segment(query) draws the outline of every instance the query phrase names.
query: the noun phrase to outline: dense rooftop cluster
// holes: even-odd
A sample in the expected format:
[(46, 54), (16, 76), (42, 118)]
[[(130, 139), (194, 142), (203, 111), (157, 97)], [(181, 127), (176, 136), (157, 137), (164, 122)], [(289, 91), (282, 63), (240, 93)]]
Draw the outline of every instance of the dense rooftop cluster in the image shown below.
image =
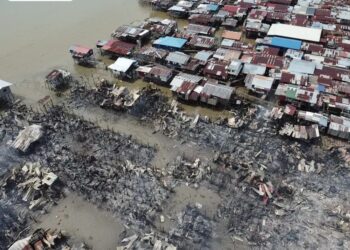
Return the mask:
[[(242, 0), (235, 1), (221, 0), (174, 1), (148, 0), (143, 2), (148, 2), (155, 10), (168, 12), (169, 18), (164, 20), (152, 18), (146, 20), (136, 26), (126, 25), (119, 27), (112, 33), (111, 40), (105, 41), (98, 41), (97, 46), (102, 54), (117, 58), (116, 62), (108, 67), (117, 77), (127, 80), (140, 78), (160, 84), (168, 85), (177, 97), (192, 102), (201, 102), (212, 105), (228, 104), (236, 87), (245, 86), (251, 94), (269, 101), (278, 101), (280, 105), (291, 105), (299, 110), (335, 116), (329, 120), (341, 122), (330, 126), (346, 132), (346, 138), (350, 137), (350, 121), (344, 116), (349, 116), (350, 106), (350, 2), (343, 0), (332, 1), (324, 0)], [(71, 51), (78, 63), (85, 63), (82, 51), (86, 51), (90, 57), (90, 50), (77, 48), (78, 57)], [(175, 18), (188, 19), (188, 24), (183, 28), (179, 28)]]

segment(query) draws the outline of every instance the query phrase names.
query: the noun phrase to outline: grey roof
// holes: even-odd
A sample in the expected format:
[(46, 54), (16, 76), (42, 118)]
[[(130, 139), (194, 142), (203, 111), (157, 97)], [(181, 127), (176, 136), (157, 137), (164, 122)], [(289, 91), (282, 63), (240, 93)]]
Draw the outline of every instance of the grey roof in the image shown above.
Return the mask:
[(346, 20), (350, 20), (350, 11), (341, 11), (338, 15), (337, 17), (340, 19)]
[(203, 88), (202, 93), (207, 95), (210, 96), (218, 97), (222, 99), (229, 100), (235, 88), (224, 85), (208, 83), (206, 83)]
[(270, 77), (263, 76), (259, 75), (252, 75), (248, 74), (245, 79), (245, 85), (248, 89), (255, 90), (259, 90), (270, 91), (275, 80), (274, 78)]
[(198, 83), (204, 78), (201, 76), (195, 75), (184, 73), (179, 73), (176, 77), (176, 78), (181, 79), (185, 81), (189, 81), (191, 82)]
[(212, 51), (199, 51), (194, 57), (194, 58), (199, 60), (201, 61), (205, 61), (205, 62), (209, 60), (212, 57), (213, 53)]
[(166, 61), (182, 65), (186, 64), (189, 61), (190, 57), (190, 56), (184, 53), (180, 52), (170, 52), (168, 56), (166, 57)]
[(258, 65), (254, 64), (246, 63), (243, 68), (243, 71), (241, 71), (245, 74), (262, 75), (264, 75), (266, 71), (266, 66)]
[(328, 123), (328, 117), (324, 115), (319, 113), (315, 113), (307, 111), (300, 111), (302, 110), (298, 111), (298, 118), (300, 118), (309, 121), (317, 123), (322, 126), (325, 127), (327, 127)]
[(235, 43), (235, 41), (233, 40), (227, 39), (223, 39), (221, 43), (221, 46), (232, 47)]
[(295, 59), (290, 63), (288, 70), (289, 72), (298, 73), (314, 74), (314, 72), (316, 68), (316, 64), (313, 62), (303, 60)]
[(238, 60), (232, 60), (230, 64), (227, 69), (229, 74), (236, 75), (236, 76), (239, 75), (239, 74), (243, 67), (242, 62)]

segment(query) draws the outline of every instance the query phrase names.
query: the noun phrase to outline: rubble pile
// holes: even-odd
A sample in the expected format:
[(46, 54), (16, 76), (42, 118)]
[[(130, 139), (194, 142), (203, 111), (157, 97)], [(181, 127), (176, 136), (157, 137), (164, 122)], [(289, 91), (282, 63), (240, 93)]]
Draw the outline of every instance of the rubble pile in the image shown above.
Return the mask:
[(21, 197), (21, 200), (28, 206), (30, 210), (36, 210), (34, 209), (45, 207), (47, 204), (55, 202), (61, 198), (61, 194), (59, 186), (53, 184), (57, 184), (58, 176), (51, 172), (46, 168), (42, 168), (39, 163), (27, 163), (21, 168), (15, 168), (3, 175), (0, 181), (0, 187), (3, 194), (3, 198), (10, 197)]
[(159, 89), (151, 87), (147, 87), (140, 90), (130, 90), (125, 87), (119, 87), (110, 83), (105, 80), (99, 82), (96, 88), (90, 89), (83, 85), (78, 83), (72, 89), (70, 99), (70, 103), (76, 106), (89, 104), (98, 105), (103, 108), (110, 109), (116, 111), (127, 111), (132, 115), (142, 119), (146, 118), (150, 119), (157, 114), (167, 106), (165, 97), (161, 94)]
[[(343, 160), (346, 156), (345, 150), (334, 148), (328, 151), (321, 150), (320, 141), (293, 141), (289, 138), (279, 135), (278, 124), (268, 119), (266, 110), (260, 107), (254, 108), (248, 107), (235, 114), (234, 121), (224, 119), (212, 122), (205, 117), (191, 117), (180, 111), (176, 101), (171, 104), (162, 104), (162, 100), (158, 99), (148, 114), (151, 118), (155, 131), (180, 140), (187, 143), (193, 143), (205, 148), (216, 152), (214, 160), (217, 165), (211, 171), (203, 172), (200, 185), (209, 185), (210, 189), (218, 190), (224, 201), (219, 207), (217, 216), (226, 226), (232, 237), (245, 241), (252, 245), (265, 246), (270, 249), (274, 246), (287, 246), (297, 248), (302, 245), (315, 247), (326, 246), (330, 247), (347, 242), (348, 234), (340, 231), (337, 226), (337, 222), (331, 219), (328, 212), (328, 207), (323, 200), (334, 199), (338, 201), (334, 204), (344, 203), (350, 198), (346, 191), (349, 187), (345, 177), (349, 175)], [(201, 172), (191, 168), (193, 163), (189, 163), (180, 158), (174, 163), (170, 163), (167, 169), (173, 169), (170, 173), (174, 179), (197, 183), (196, 176), (202, 176)], [(326, 220), (327, 227), (321, 235), (316, 232), (318, 228)], [(308, 237), (302, 233), (305, 229), (305, 223), (308, 230), (313, 231), (313, 237)], [(146, 94), (144, 99), (148, 101)]]
[[(31, 113), (28, 109), (21, 115), (30, 121), (34, 121), (45, 128), (45, 136), (30, 156), (21, 156), (34, 162), (38, 162), (60, 177), (61, 181), (69, 188), (83, 195), (86, 199), (115, 213), (124, 215), (126, 221), (140, 228), (153, 223), (153, 217), (156, 211), (160, 211), (162, 202), (168, 195), (168, 191), (161, 186), (149, 165), (155, 154), (155, 148), (139, 144), (130, 137), (107, 130), (103, 130), (88, 122), (82, 120), (78, 117), (68, 114), (62, 107), (54, 107), (44, 114)], [(36, 186), (43, 179), (29, 175), (33, 179), (24, 184)], [(32, 201), (31, 207), (36, 205), (40, 202), (28, 197), (28, 201)], [(36, 174), (37, 167), (30, 170), (26, 167), (27, 175), (31, 170)], [(11, 132), (5, 138), (12, 137), (15, 133)], [(16, 122), (13, 118), (12, 125), (17, 126)], [(27, 193), (27, 185), (22, 186)], [(19, 127), (13, 131), (20, 131)], [(42, 172), (44, 179), (46, 172)], [(24, 167), (20, 173), (23, 174)]]
[(115, 249), (120, 250), (130, 250), (134, 249), (155, 250), (176, 250), (177, 248), (172, 244), (168, 242), (168, 238), (165, 236), (151, 231), (150, 233), (146, 233), (141, 235), (134, 234), (130, 236), (126, 237), (121, 240), (120, 245)]
[(87, 122), (66, 114), (58, 108), (50, 111), (47, 115), (43, 115), (37, 118), (46, 126), (48, 132), (47, 143), (34, 157), (41, 161), (61, 177), (66, 185), (71, 189), (80, 193), (88, 200), (113, 212), (123, 214), (127, 221), (135, 223), (140, 222), (139, 228), (152, 222), (151, 216), (156, 211), (161, 209), (161, 204), (168, 194), (160, 185), (150, 169), (150, 162), (153, 158), (155, 149), (137, 143), (129, 137), (106, 130), (102, 130)]
[(7, 247), (16, 240), (18, 236), (22, 231), (26, 231), (26, 227), (28, 223), (28, 214), (26, 210), (22, 207), (12, 203), (12, 202), (7, 200), (1, 195), (0, 204), (0, 243), (1, 241), (0, 249), (7, 249), (6, 245)]
[[(348, 233), (341, 234), (338, 230), (333, 230), (334, 224), (328, 215), (328, 208), (322, 200), (333, 199), (337, 197), (338, 202), (347, 203), (349, 196), (346, 191), (349, 185), (343, 174), (346, 173), (345, 166), (340, 159), (340, 156), (336, 150), (329, 152), (322, 151), (318, 145), (294, 143), (279, 137), (273, 136), (266, 133), (260, 133), (246, 130), (239, 133), (232, 133), (226, 148), (217, 154), (216, 161), (218, 165), (225, 166), (224, 174), (231, 177), (219, 191), (225, 201), (220, 206), (218, 214), (229, 221), (227, 226), (230, 232), (235, 236), (254, 245), (265, 246), (269, 248), (277, 244), (283, 246), (297, 247), (303, 244), (315, 247), (326, 246), (330, 247), (339, 244), (348, 238)], [(302, 234), (305, 222), (307, 229), (317, 231), (319, 225), (324, 223), (328, 221), (324, 232), (321, 236), (315, 233), (312, 237)], [(210, 179), (220, 179), (222, 175), (219, 171), (213, 171)]]
[(67, 241), (69, 241), (68, 237), (58, 230), (54, 230), (50, 229), (45, 230), (42, 228), (38, 228), (40, 229), (35, 230), (32, 234), (25, 238), (18, 240), (11, 245), (9, 249), (10, 250), (36, 249), (41, 249), (74, 250), (72, 249), (81, 250), (88, 250), (84, 243), (80, 243), (78, 247), (77, 244), (71, 243)]
[(42, 127), (39, 125), (34, 124), (32, 125), (27, 127), (22, 130), (16, 138), (14, 142), (13, 142), (11, 146), (16, 149), (22, 151), (20, 152), (26, 153), (31, 145), (33, 143), (39, 140), (43, 135)]
[(198, 183), (205, 179), (207, 174), (211, 171), (210, 167), (201, 162), (199, 158), (198, 158), (193, 162), (188, 161), (188, 160), (181, 156), (178, 156), (175, 160), (174, 162), (169, 163), (167, 167), (167, 171), (170, 173), (173, 178), (179, 180), (184, 181), (190, 183)]

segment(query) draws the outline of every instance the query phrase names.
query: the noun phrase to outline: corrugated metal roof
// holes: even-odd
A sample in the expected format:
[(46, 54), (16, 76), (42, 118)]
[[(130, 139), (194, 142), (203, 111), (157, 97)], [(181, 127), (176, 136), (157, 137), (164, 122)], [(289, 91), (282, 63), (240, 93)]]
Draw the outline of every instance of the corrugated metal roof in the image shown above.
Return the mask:
[(186, 64), (189, 61), (190, 57), (190, 56), (184, 53), (180, 52), (170, 52), (166, 58), (166, 61), (173, 63), (179, 64), (182, 65)]
[(199, 60), (202, 61), (206, 62), (207, 61), (211, 58), (214, 53), (211, 51), (199, 51), (194, 57), (194, 58)]
[(229, 100), (234, 90), (233, 88), (225, 85), (215, 84), (210, 83), (206, 83), (203, 88), (202, 93), (208, 96), (211, 96), (218, 97), (225, 100)]
[(238, 32), (226, 30), (224, 30), (224, 32), (222, 34), (222, 38), (224, 38), (232, 40), (240, 40), (242, 35), (242, 32)]
[(270, 91), (275, 80), (274, 78), (270, 77), (263, 76), (257, 75), (247, 75), (246, 79), (245, 80), (245, 85), (248, 89), (257, 90), (257, 89), (259, 90)]
[(314, 74), (316, 68), (316, 64), (313, 62), (303, 60), (293, 59), (288, 68), (289, 73), (290, 72), (301, 73), (310, 74)]
[(243, 68), (243, 71), (241, 71), (245, 74), (264, 75), (266, 71), (266, 66), (258, 65), (247, 63), (246, 63)]
[(198, 83), (203, 79), (203, 77), (196, 75), (189, 74), (185, 73), (180, 73), (175, 77), (177, 78), (185, 80), (183, 81), (188, 81)]

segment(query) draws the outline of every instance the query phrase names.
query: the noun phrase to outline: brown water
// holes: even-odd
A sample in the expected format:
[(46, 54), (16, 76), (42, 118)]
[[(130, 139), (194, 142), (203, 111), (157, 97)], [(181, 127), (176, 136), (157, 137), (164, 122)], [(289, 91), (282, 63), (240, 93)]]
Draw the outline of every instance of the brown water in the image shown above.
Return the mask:
[(68, 52), (69, 46), (75, 43), (93, 47), (97, 40), (109, 38), (111, 32), (120, 25), (142, 20), (152, 15), (151, 9), (140, 6), (137, 0), (75, 0), (71, 2), (51, 3), (29, 3), (9, 2), (1, 0), (0, 5), (0, 78), (16, 84), (13, 89), (16, 94), (25, 97), (27, 102), (34, 102), (48, 94), (43, 79), (50, 69), (57, 67), (66, 68), (74, 73), (87, 74), (90, 70), (74, 65)]

